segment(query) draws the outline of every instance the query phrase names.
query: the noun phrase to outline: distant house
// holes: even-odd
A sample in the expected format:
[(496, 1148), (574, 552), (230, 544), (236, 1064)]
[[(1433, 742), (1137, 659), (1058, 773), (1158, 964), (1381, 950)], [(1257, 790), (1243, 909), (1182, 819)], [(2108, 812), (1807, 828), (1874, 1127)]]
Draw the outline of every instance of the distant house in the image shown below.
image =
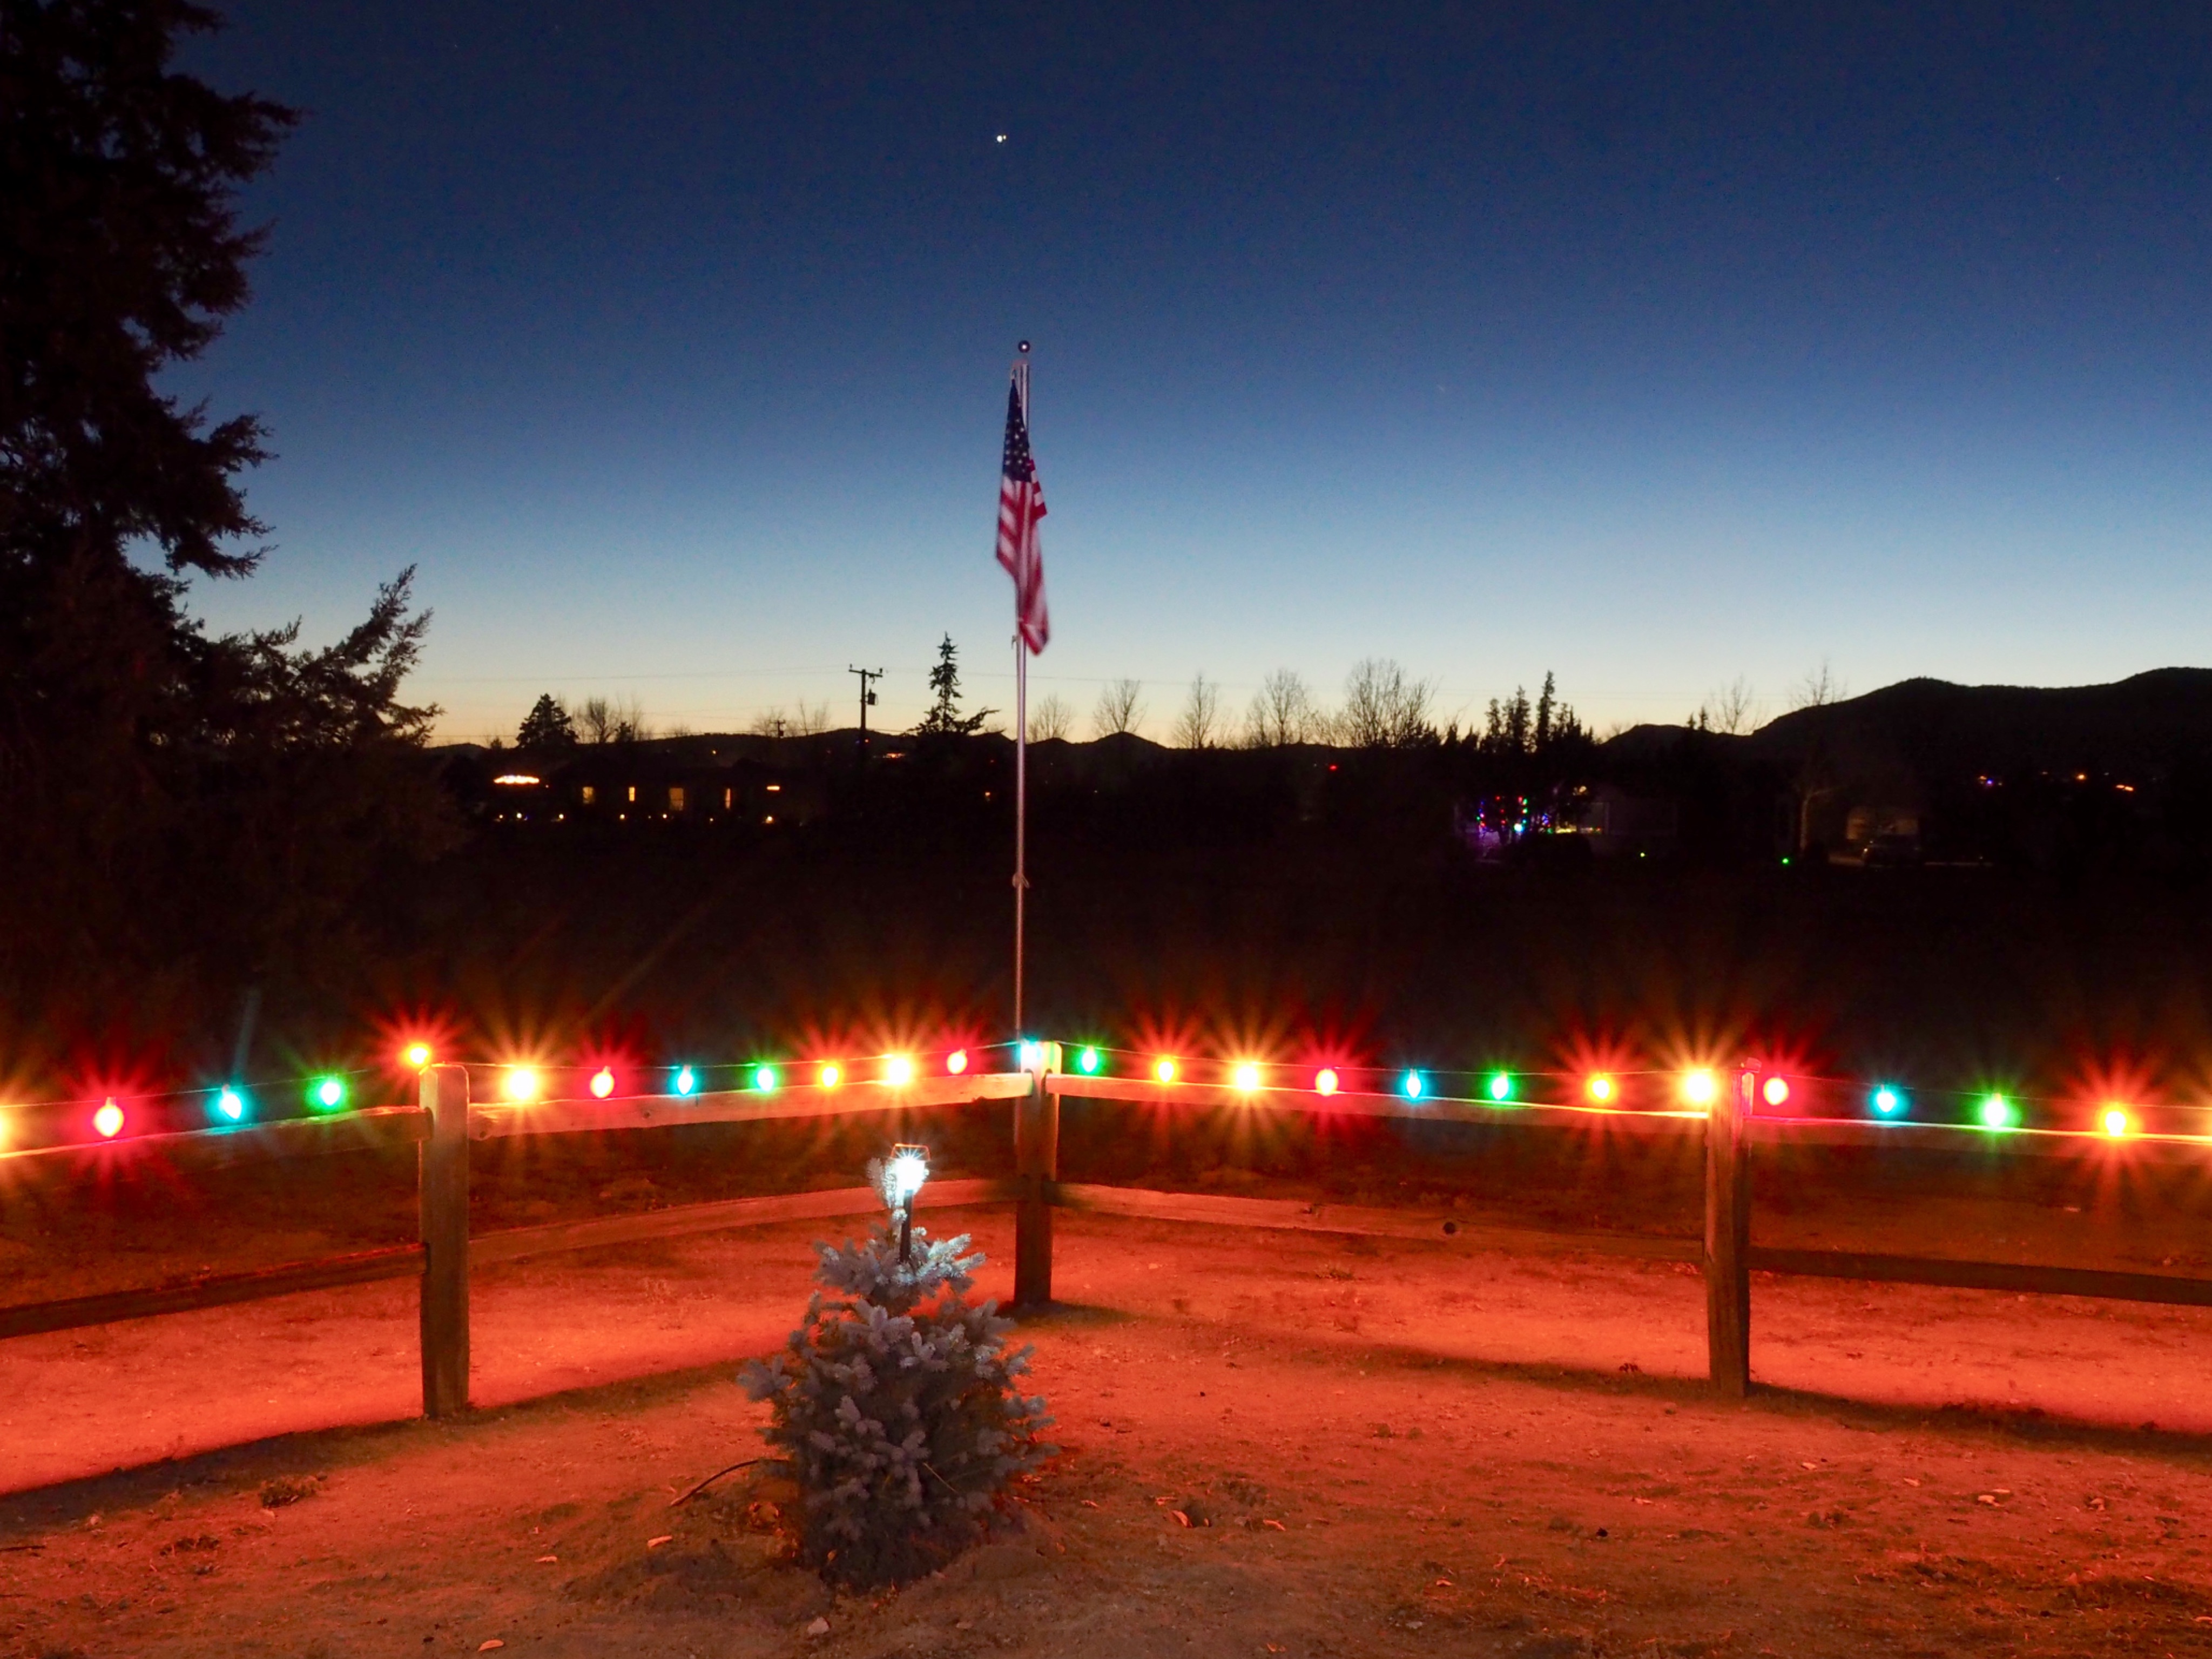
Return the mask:
[(1677, 849), (1681, 831), (1679, 804), (1671, 798), (1632, 793), (1619, 785), (1603, 782), (1591, 787), (1581, 803), (1576, 833), (1586, 838), (1593, 854), (1608, 858), (1669, 854)]
[(583, 752), (562, 768), (554, 787), (566, 807), (581, 819), (593, 822), (750, 824), (762, 827), (808, 823), (821, 817), (827, 805), (823, 778), (815, 772), (741, 759), (724, 763), (697, 764), (674, 755), (635, 747), (614, 746)]

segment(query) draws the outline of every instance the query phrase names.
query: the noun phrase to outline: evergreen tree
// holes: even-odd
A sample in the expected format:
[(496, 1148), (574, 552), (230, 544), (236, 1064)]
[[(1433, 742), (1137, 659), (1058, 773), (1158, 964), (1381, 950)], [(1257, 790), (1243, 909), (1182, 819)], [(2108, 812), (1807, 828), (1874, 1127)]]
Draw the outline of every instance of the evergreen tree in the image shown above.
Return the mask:
[(0, 884), (0, 1003), (51, 1044), (68, 1040), (59, 1010), (166, 1021), (230, 1002), (239, 981), (269, 975), (303, 994), (349, 957), (355, 901), (398, 857), (428, 854), (448, 832), (440, 795), (416, 760), (433, 711), (398, 701), (428, 620), (410, 605), (410, 571), (383, 586), (364, 622), (329, 648), (301, 651), (295, 627), (211, 639), (183, 606), (190, 580), (247, 576), (264, 556), (238, 478), (264, 455), (263, 426), (247, 413), (215, 422), (162, 390), (163, 376), (200, 356), (247, 299), (246, 267), (264, 236), (238, 223), (235, 192), (266, 168), (295, 113), (254, 95), (225, 95), (173, 66), (180, 38), (213, 31), (216, 15), (186, 0), (0, 0), (0, 866), (37, 877)]
[(542, 694), (521, 722), (516, 740), (518, 749), (538, 752), (560, 752), (577, 747), (578, 738), (573, 720), (563, 706), (550, 694)]
[[(764, 1433), (802, 1492), (799, 1558), (835, 1582), (856, 1586), (907, 1580), (930, 1571), (985, 1534), (1008, 1481), (1052, 1453), (1036, 1436), (1048, 1422), (1043, 1400), (1017, 1392), (1030, 1350), (1006, 1351), (1011, 1322), (997, 1316), (995, 1303), (965, 1301), (981, 1253), (963, 1257), (968, 1237), (933, 1243), (918, 1225), (902, 1246), (906, 1212), (894, 1206), (880, 1228), (861, 1242), (820, 1245), (817, 1279), (834, 1297), (817, 1292), (784, 1352), (743, 1368), (739, 1380), (751, 1398), (770, 1402), (773, 1419)], [(883, 1165), (871, 1164), (871, 1177), (892, 1203)]]
[(936, 700), (915, 729), (917, 735), (942, 737), (973, 735), (995, 710), (985, 708), (965, 717), (959, 713), (959, 677), (956, 647), (949, 635), (944, 636), (938, 652), (938, 659), (927, 679)]

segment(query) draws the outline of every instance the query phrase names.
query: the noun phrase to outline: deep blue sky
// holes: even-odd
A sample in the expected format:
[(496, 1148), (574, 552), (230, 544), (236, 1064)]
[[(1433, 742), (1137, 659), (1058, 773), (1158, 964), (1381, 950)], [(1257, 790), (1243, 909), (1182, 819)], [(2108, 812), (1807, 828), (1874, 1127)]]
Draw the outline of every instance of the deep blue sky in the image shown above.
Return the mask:
[(275, 226), (255, 304), (185, 383), (270, 420), (279, 455), (251, 484), (279, 548), (263, 576), (199, 598), (220, 626), (303, 617), (325, 638), (360, 612), (376, 580), (411, 562), (438, 619), (417, 691), (446, 705), (449, 736), (510, 729), (536, 693), (635, 695), (656, 721), (723, 729), (804, 699), (850, 720), (848, 662), (889, 667), (882, 715), (911, 721), (937, 636), (951, 632), (984, 701), (1007, 702), (1011, 597), (990, 554), (1006, 368), (1018, 337), (1036, 341), (1036, 410), (1054, 638), (1032, 684), (1088, 709), (1103, 678), (1143, 678), (1158, 730), (1198, 670), (1238, 709), (1264, 672), (1294, 666), (1331, 698), (1355, 659), (1384, 654), (1437, 681), (1445, 718), (1557, 669), (1564, 692), (1595, 721), (1681, 717), (1718, 684), (1746, 675), (1772, 712), (1822, 659), (1856, 691), (1911, 675), (2062, 684), (2210, 659), (2212, 483), (2212, 12), (2142, 5), (1341, 6), (854, 5), (253, 0), (191, 64), (215, 80), (303, 106), (308, 118), (249, 207)]

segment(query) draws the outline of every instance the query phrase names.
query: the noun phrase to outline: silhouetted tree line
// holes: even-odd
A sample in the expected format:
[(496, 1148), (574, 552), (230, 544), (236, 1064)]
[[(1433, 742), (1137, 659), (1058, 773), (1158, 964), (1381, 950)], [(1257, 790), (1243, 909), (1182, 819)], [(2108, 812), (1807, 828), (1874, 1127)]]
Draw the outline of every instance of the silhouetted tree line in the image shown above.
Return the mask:
[(212, 635), (185, 609), (192, 579), (243, 580), (260, 567), (267, 529), (248, 512), (238, 480), (266, 454), (264, 427), (249, 413), (216, 421), (160, 390), (162, 373), (199, 356), (248, 298), (246, 268), (265, 235), (237, 222), (236, 191), (268, 166), (297, 113), (258, 96), (223, 94), (173, 67), (179, 39), (214, 29), (215, 15), (181, 0), (0, 0), (0, 194), (9, 234), (0, 276), (0, 1000), (49, 1042), (107, 1019), (202, 1016), (251, 982), (301, 995), (336, 978), (362, 937), (362, 897), (397, 869), (449, 845), (453, 823), (419, 753), (433, 710), (401, 701), (429, 618), (411, 604), (410, 570), (380, 586), (366, 617), (330, 647), (302, 647), (297, 627)]

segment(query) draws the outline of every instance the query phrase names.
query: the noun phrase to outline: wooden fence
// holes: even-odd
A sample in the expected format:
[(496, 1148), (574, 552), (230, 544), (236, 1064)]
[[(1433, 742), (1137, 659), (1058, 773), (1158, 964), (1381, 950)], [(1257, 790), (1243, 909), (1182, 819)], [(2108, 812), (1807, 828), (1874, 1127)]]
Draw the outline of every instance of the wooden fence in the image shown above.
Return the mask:
[[(1706, 1285), (1709, 1376), (1722, 1393), (1741, 1396), (1748, 1388), (1752, 1272), (2212, 1306), (2212, 1278), (1756, 1245), (1750, 1237), (1753, 1156), (1757, 1146), (1790, 1144), (1988, 1150), (1990, 1132), (1948, 1126), (1758, 1116), (1761, 1076), (1747, 1068), (1701, 1113), (1532, 1105), (1079, 1076), (1060, 1072), (1054, 1045), (1041, 1045), (1036, 1070), (779, 1092), (472, 1104), (465, 1067), (437, 1065), (422, 1073), (418, 1106), (373, 1109), (336, 1118), (222, 1128), (0, 1156), (0, 1168), (17, 1171), (125, 1146), (179, 1165), (210, 1165), (343, 1151), (418, 1148), (419, 1242), (167, 1285), (0, 1308), (0, 1339), (216, 1307), (336, 1286), (413, 1277), (418, 1280), (423, 1412), (440, 1418), (467, 1408), (470, 1361), (469, 1284), (471, 1267), (546, 1254), (793, 1220), (872, 1214), (882, 1200), (866, 1187), (690, 1204), (643, 1212), (472, 1234), (469, 1220), (471, 1144), (509, 1135), (642, 1128), (921, 1109), (1004, 1100), (1013, 1107), (1014, 1166), (1011, 1177), (930, 1181), (915, 1203), (921, 1210), (1012, 1203), (1016, 1212), (1014, 1308), (1035, 1311), (1052, 1302), (1054, 1212), (1059, 1209), (1193, 1224), (1427, 1240), (1468, 1249), (1566, 1248), (1578, 1252), (1701, 1263)], [(1706, 1221), (1703, 1238), (1478, 1222), (1455, 1212), (1221, 1196), (1060, 1182), (1057, 1152), (1061, 1102), (1071, 1097), (1105, 1102), (1577, 1130), (1644, 1137), (1703, 1138)], [(2126, 1142), (2131, 1158), (2202, 1162), (2212, 1151), (2197, 1138), (2137, 1134)], [(2106, 1144), (2081, 1134), (2014, 1129), (2002, 1137), (2011, 1153), (2077, 1152)]]

